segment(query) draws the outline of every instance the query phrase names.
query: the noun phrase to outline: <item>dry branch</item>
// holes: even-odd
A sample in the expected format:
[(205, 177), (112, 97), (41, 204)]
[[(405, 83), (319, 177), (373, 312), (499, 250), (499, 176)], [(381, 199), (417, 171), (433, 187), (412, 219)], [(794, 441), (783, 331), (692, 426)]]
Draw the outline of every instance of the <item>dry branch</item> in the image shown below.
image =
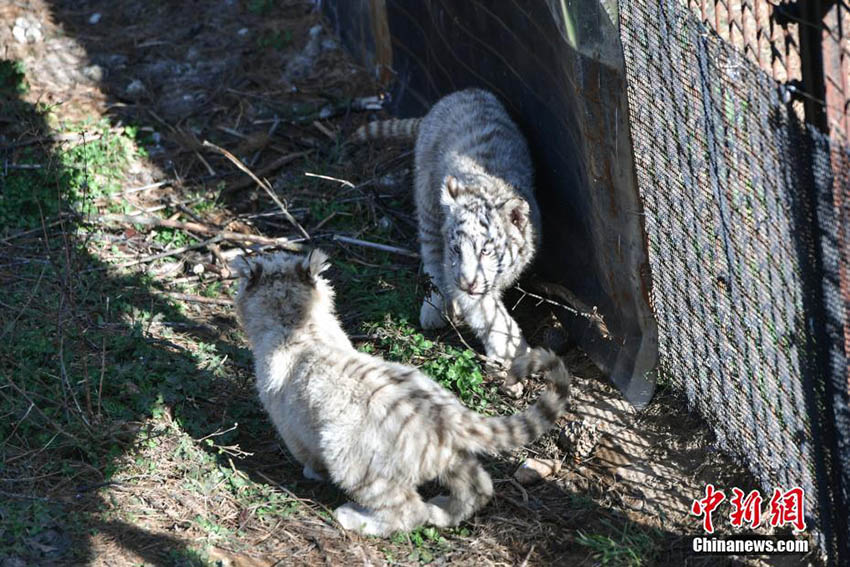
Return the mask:
[(218, 235), (207, 240), (194, 244), (185, 246), (171, 250), (156, 254), (150, 255), (134, 260), (117, 265), (116, 268), (124, 268), (150, 262), (164, 258), (174, 256), (194, 249), (206, 247), (223, 239)]
[(174, 299), (178, 299), (184, 301), (206, 304), (229, 306), (233, 306), (233, 300), (229, 299), (213, 298), (174, 292), (165, 291), (160, 293)]
[(288, 211), (282, 201), (277, 197), (268, 181), (262, 180), (256, 175), (235, 156), (231, 152), (205, 140), (202, 146), (211, 148), (219, 152), (232, 162), (241, 170), (251, 177), (259, 186), (265, 190), (268, 195), (280, 209), (287, 220), (301, 232), (305, 239), (311, 238), (306, 231)]
[(317, 174), (310, 172), (305, 172), (304, 175), (310, 177), (318, 178), (326, 180), (334, 181), (351, 188), (357, 187), (351, 182), (346, 180), (324, 175)]
[(558, 298), (567, 303), (561, 303), (523, 289), (518, 285), (514, 286), (522, 295), (513, 306), (513, 311), (525, 297), (530, 297), (539, 303), (545, 303), (562, 308), (573, 314), (587, 319), (591, 326), (595, 328), (602, 338), (611, 340), (611, 335), (602, 315), (598, 311), (596, 307), (589, 307), (580, 300), (568, 289), (558, 284), (550, 283), (540, 283), (534, 285), (541, 293)]
[(333, 236), (333, 240), (342, 242), (358, 246), (375, 249), (391, 253), (402, 255), (413, 258), (420, 258), (417, 253), (407, 249), (383, 244), (366, 241), (350, 237), (335, 234)]
[[(99, 139), (103, 136), (103, 132), (77, 132), (73, 133), (66, 133), (47, 136), (43, 136), (19, 141), (0, 147), (0, 151), (4, 151), (17, 148), (43, 143), (70, 143), (73, 145), (77, 145)], [(124, 132), (124, 128), (119, 127), (106, 130), (113, 134), (119, 135)]]
[(262, 245), (276, 246), (299, 253), (303, 249), (301, 245), (286, 238), (273, 238), (257, 235), (253, 235), (218, 229), (218, 228), (194, 222), (181, 222), (148, 215), (118, 215), (108, 214), (98, 218), (99, 222), (115, 222), (123, 224), (152, 226), (157, 227), (168, 228), (208, 235), (215, 235), (221, 239), (236, 242), (251, 242)]
[[(267, 165), (257, 170), (256, 175), (264, 177), (270, 174), (286, 164), (299, 158), (309, 155), (313, 150), (307, 151), (297, 152), (284, 155), (274, 160)], [(253, 182), (253, 179), (245, 179), (231, 183), (226, 187), (225, 192), (230, 192), (238, 190), (248, 186)]]

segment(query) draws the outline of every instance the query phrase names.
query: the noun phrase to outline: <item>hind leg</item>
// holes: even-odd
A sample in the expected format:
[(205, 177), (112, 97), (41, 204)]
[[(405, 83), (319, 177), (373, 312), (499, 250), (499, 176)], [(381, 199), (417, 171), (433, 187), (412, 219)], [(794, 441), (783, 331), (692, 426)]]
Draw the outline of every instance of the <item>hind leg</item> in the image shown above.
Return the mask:
[(336, 509), (334, 513), (337, 520), (345, 529), (355, 531), (363, 535), (386, 537), (396, 532), (413, 530), (431, 521), (433, 505), (424, 502), (415, 490), (400, 490), (393, 493), (385, 494), (381, 503), (372, 508), (363, 507), (353, 503), (348, 503)]
[(467, 455), (461, 462), (448, 473), (445, 485), (450, 491), (450, 496), (440, 496), (430, 499), (429, 504), (439, 508), (439, 512), (432, 512), (431, 523), (440, 527), (454, 526), (467, 519), (486, 504), (492, 498), (493, 492), (492, 480), (477, 459), (471, 455)]

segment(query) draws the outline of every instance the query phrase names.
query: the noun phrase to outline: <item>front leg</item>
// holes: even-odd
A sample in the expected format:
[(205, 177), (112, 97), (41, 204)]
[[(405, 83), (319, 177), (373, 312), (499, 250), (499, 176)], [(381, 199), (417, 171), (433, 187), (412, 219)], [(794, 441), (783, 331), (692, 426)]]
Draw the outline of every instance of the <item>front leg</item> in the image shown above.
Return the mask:
[(503, 365), (507, 365), (515, 358), (528, 352), (528, 346), (517, 323), (511, 316), (500, 297), (489, 294), (482, 296), (460, 296), (456, 299), (463, 312), (463, 317), (468, 326), (473, 330), (484, 346), (487, 357)]
[(421, 251), (424, 272), (429, 277), (432, 289), (426, 290), (420, 313), (420, 324), (423, 329), (437, 329), (447, 326), (447, 312), (442, 293), (444, 293), (442, 266), (442, 254), (441, 243), (436, 236), (423, 229), (420, 229)]

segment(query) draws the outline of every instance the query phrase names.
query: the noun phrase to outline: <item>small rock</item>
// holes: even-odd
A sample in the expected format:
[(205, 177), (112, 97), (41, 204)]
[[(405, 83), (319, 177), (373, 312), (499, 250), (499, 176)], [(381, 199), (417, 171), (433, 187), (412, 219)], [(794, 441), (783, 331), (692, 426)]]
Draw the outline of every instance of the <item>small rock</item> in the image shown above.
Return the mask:
[(12, 32), (13, 36), (18, 43), (25, 44), (27, 43), (26, 32), (26, 27), (20, 26), (16, 23), (16, 24), (13, 28)]
[(178, 274), (184, 267), (183, 261), (167, 261), (155, 267), (153, 266), (149, 269), (149, 273), (156, 276), (163, 277)]
[(290, 78), (299, 79), (307, 77), (314, 61), (313, 57), (301, 54), (297, 54), (289, 61), (286, 67), (286, 75)]
[(387, 232), (391, 230), (393, 226), (392, 220), (387, 216), (382, 216), (377, 223), (379, 229), (383, 232)]
[(558, 473), (561, 468), (560, 460), (528, 458), (515, 472), (514, 477), (520, 484), (527, 485), (537, 483)]
[(24, 17), (18, 17), (15, 21), (12, 31), (13, 36), (20, 44), (37, 43), (43, 40), (42, 24), (39, 21)]
[(242, 28), (237, 31), (237, 35), (238, 35), (241, 37), (247, 36), (249, 32), (249, 28), (245, 27), (246, 28)]
[(94, 25), (100, 22), (102, 17), (102, 14), (98, 12), (94, 12), (90, 17), (88, 21), (89, 24)]
[(131, 97), (135, 98), (139, 96), (144, 93), (145, 89), (144, 83), (139, 79), (135, 79), (129, 83), (126, 88), (126, 94)]
[(501, 384), (500, 388), (504, 393), (513, 398), (516, 399), (520, 398), (524, 392), (524, 384), (518, 380), (511, 384), (504, 382)]
[(104, 70), (101, 66), (97, 65), (90, 65), (83, 68), (83, 73), (85, 76), (93, 81), (99, 82), (103, 80), (104, 74)]
[(406, 178), (408, 171), (406, 170), (397, 171), (388, 173), (378, 179), (377, 182), (379, 186), (387, 188), (394, 188), (400, 186)]
[(330, 117), (334, 115), (334, 110), (333, 106), (329, 105), (326, 105), (320, 110), (319, 114), (319, 118), (321, 119), (325, 119)]
[(41, 30), (41, 23), (36, 27), (32, 27), (28, 30), (27, 34), (27, 38), (29, 42), (34, 43), (40, 42), (43, 38), (43, 34)]
[(194, 264), (192, 271), (195, 275), (200, 275), (204, 273), (205, 272), (205, 268), (203, 264), (199, 263), (195, 265)]

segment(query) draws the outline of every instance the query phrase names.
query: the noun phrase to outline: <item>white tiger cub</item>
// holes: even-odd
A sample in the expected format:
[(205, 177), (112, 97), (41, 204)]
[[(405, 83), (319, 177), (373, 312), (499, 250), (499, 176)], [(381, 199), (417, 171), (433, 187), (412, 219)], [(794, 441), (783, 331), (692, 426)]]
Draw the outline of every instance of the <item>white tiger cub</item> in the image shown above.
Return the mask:
[[(504, 363), (527, 351), (528, 347), (520, 329), (502, 301), (503, 292), (517, 281), (523, 271), (531, 262), (540, 243), (541, 227), (540, 213), (534, 196), (532, 163), (525, 139), (494, 94), (479, 89), (466, 89), (440, 99), (423, 118), (374, 122), (360, 128), (353, 137), (358, 140), (381, 138), (415, 138), (415, 196), (421, 253), (424, 269), (440, 293), (427, 293), (420, 312), (420, 324), (425, 329), (444, 327), (447, 314), (458, 313), (482, 342), (488, 358)], [(451, 301), (446, 307), (443, 297)]]
[[(311, 478), (325, 473), (354, 500), (334, 511), (341, 526), (364, 534), (384, 536), (428, 523), (440, 527), (457, 525), (487, 503), (493, 494), (492, 481), (475, 456), (507, 450), (533, 441), (552, 425), (566, 406), (571, 378), (562, 361), (550, 351), (536, 350), (514, 361), (512, 372), (519, 377), (542, 370), (553, 385), (528, 410), (510, 417), (484, 417), (466, 408), (448, 391), (412, 366), (390, 362), (354, 349), (335, 316), (333, 288), (320, 275), (326, 267), (326, 255), (317, 249), (306, 257), (285, 253), (233, 260), (233, 268), (240, 276), (236, 310), (254, 353), (259, 397), (291, 453), (304, 465), (304, 474)], [(437, 478), (450, 490), (450, 495), (423, 501), (417, 491), (418, 485)]]

